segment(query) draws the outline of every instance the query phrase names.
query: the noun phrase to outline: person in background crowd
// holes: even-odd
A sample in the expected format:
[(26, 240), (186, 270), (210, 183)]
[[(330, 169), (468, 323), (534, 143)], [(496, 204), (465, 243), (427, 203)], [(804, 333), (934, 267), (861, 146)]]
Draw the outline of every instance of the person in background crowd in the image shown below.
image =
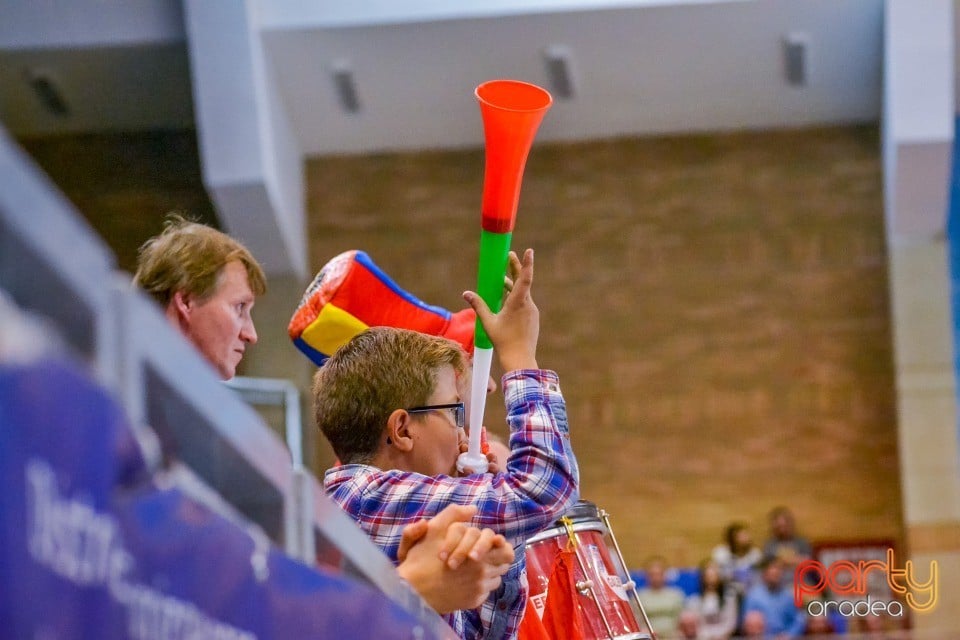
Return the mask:
[(762, 557), (761, 550), (754, 543), (748, 526), (742, 522), (736, 521), (729, 524), (724, 531), (724, 543), (714, 548), (711, 557), (716, 562), (722, 577), (732, 588), (736, 599), (737, 619), (736, 629), (741, 627), (743, 607), (743, 599), (747, 591), (756, 580), (756, 568)]
[(804, 631), (804, 635), (809, 636), (816, 636), (829, 635), (835, 633), (834, 625), (828, 616), (806, 616), (806, 627)]
[(700, 622), (699, 616), (695, 611), (689, 610), (683, 610), (678, 617), (678, 638), (681, 640), (703, 640), (705, 637), (701, 634), (699, 626)]
[(878, 613), (860, 616), (854, 620), (853, 630), (862, 634), (866, 638), (873, 640), (885, 640), (889, 638), (899, 637), (896, 631), (889, 635), (886, 631), (896, 628), (890, 625), (891, 620), (885, 613), (879, 612)]
[(648, 585), (639, 590), (637, 594), (647, 614), (654, 632), (658, 638), (676, 638), (679, 632), (678, 627), (679, 617), (684, 608), (685, 594), (681, 589), (666, 584), (667, 561), (661, 556), (655, 556), (648, 559), (644, 566)]
[(725, 640), (733, 634), (737, 625), (738, 609), (736, 594), (721, 577), (717, 564), (711, 559), (702, 561), (699, 568), (700, 580), (698, 592), (687, 599), (685, 610), (697, 614), (700, 640)]
[[(170, 324), (186, 338), (224, 380), (233, 378), (247, 348), (258, 341), (251, 313), (257, 297), (266, 292), (266, 278), (260, 265), (244, 245), (216, 229), (173, 215), (168, 218), (162, 233), (148, 240), (141, 246), (133, 282), (158, 302)], [(514, 550), (502, 536), (466, 524), (475, 514), (475, 507), (452, 506), (429, 521), (416, 522), (403, 531), (402, 551), (405, 558), (397, 570), (427, 602), (440, 613), (477, 606), (491, 590), (496, 589), (515, 558)]]
[(741, 598), (754, 580), (756, 567), (762, 557), (761, 550), (754, 543), (748, 527), (744, 522), (733, 522), (727, 526), (724, 532), (724, 544), (719, 545), (713, 549), (711, 556), (718, 568), (721, 576), (735, 590), (737, 597)]
[(766, 633), (766, 621), (763, 613), (758, 610), (746, 611), (744, 615), (741, 634), (737, 636), (738, 638), (761, 639), (767, 638)]
[(795, 638), (803, 634), (806, 622), (804, 613), (795, 606), (793, 590), (784, 583), (784, 562), (775, 556), (768, 556), (761, 561), (760, 568), (761, 572), (760, 581), (747, 592), (743, 605), (744, 613), (744, 629), (746, 629), (746, 617), (752, 612), (759, 612), (763, 614), (767, 633), (777, 638)]
[(800, 562), (812, 558), (812, 547), (808, 541), (797, 534), (794, 516), (786, 506), (778, 506), (771, 510), (768, 516), (770, 535), (763, 548), (763, 555), (777, 557), (784, 563), (788, 579), (792, 577), (793, 571)]

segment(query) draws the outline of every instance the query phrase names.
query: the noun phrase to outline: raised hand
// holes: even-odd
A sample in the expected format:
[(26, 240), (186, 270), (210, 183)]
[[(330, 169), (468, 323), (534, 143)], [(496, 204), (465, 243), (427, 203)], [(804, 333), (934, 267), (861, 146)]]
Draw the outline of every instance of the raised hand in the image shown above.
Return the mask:
[(536, 350), (539, 333), (539, 311), (531, 296), (534, 268), (534, 251), (528, 248), (524, 253), (522, 263), (515, 252), (510, 252), (508, 258), (509, 279), (513, 284), (509, 288), (505, 279), (505, 289), (509, 289), (499, 313), (494, 314), (478, 294), (471, 291), (464, 292), (463, 297), (476, 313), (493, 344), (502, 368), (506, 371), (530, 368), (538, 368), (536, 358)]

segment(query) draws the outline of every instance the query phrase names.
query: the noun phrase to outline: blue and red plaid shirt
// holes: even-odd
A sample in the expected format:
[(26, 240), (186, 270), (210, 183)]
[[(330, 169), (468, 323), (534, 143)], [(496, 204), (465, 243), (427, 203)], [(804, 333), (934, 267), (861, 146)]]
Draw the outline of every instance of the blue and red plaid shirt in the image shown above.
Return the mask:
[(412, 522), (434, 516), (449, 504), (477, 505), (479, 511), (472, 522), (477, 526), (490, 528), (506, 537), (516, 550), (515, 560), (503, 578), (503, 585), (489, 597), (479, 609), (453, 612), (445, 618), (461, 638), (515, 638), (525, 608), (527, 587), (524, 548), (525, 540), (553, 523), (579, 499), (579, 471), (570, 444), (566, 412), (556, 373), (546, 370), (519, 370), (505, 374), (502, 383), (510, 431), (510, 455), (504, 471), (497, 474), (475, 474), (467, 477), (433, 476), (398, 470), (382, 470), (369, 465), (349, 464), (327, 470), (323, 484), (330, 497), (355, 519), (381, 549), (395, 562), (403, 528)]

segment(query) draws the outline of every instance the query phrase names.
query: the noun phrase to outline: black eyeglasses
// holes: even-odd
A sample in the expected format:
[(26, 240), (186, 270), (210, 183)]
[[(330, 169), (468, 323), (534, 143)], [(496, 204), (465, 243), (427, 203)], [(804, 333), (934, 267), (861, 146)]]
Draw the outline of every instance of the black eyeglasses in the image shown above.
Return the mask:
[(465, 424), (465, 410), (464, 403), (462, 402), (419, 406), (406, 409), (407, 413), (422, 413), (448, 409), (453, 410), (453, 414), (455, 419), (456, 428), (464, 428)]

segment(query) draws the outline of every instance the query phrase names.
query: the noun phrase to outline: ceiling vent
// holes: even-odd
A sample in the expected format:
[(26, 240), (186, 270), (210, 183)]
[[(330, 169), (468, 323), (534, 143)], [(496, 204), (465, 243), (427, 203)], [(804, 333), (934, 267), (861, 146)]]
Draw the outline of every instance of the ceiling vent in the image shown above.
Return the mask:
[(574, 95), (575, 89), (571, 65), (571, 54), (568, 48), (560, 45), (553, 45), (544, 50), (544, 60), (546, 67), (548, 81), (552, 94), (556, 97), (563, 99), (571, 99)]
[(24, 78), (39, 101), (50, 114), (62, 118), (69, 116), (71, 111), (70, 107), (60, 88), (48, 72), (40, 70), (28, 69), (24, 74)]
[(799, 87), (808, 85), (808, 61), (809, 39), (806, 34), (798, 33), (787, 34), (783, 41), (785, 75), (788, 84)]
[(344, 110), (350, 113), (358, 113), (361, 107), (353, 73), (348, 64), (341, 62), (336, 62), (332, 68), (332, 75), (338, 99), (341, 106)]

